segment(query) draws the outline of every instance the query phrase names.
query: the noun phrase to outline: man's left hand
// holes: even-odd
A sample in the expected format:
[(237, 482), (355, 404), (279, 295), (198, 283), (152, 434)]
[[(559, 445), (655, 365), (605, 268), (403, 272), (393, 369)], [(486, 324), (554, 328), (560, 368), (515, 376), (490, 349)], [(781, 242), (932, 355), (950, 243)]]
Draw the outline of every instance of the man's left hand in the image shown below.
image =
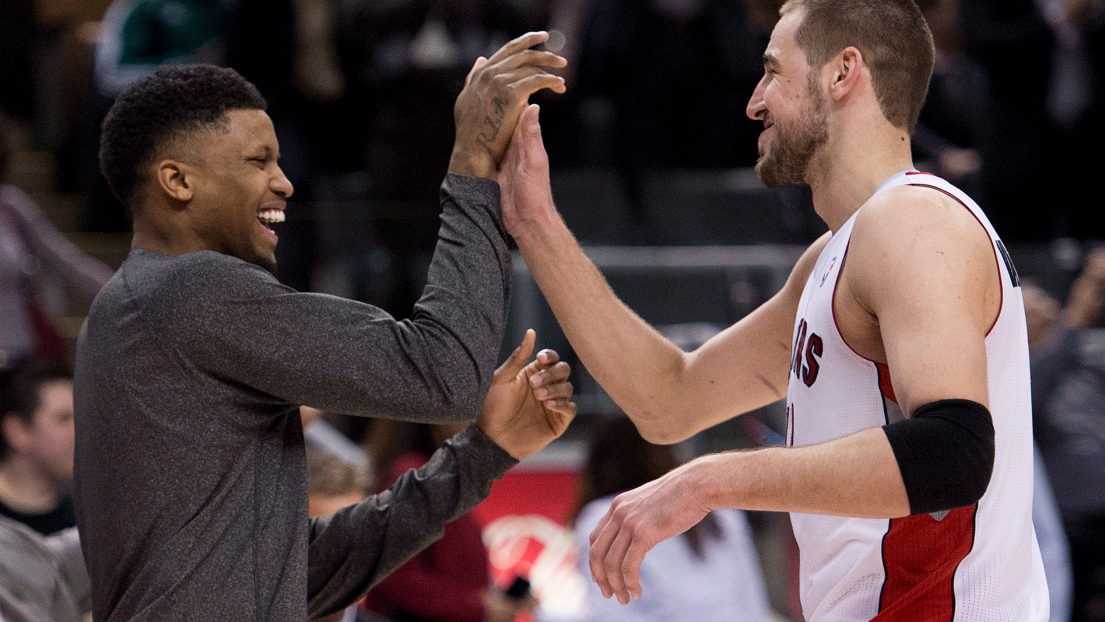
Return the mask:
[(520, 460), (538, 451), (563, 433), (577, 412), (577, 406), (570, 400), (574, 388), (568, 380), (570, 369), (569, 364), (560, 361), (557, 352), (548, 349), (540, 351), (535, 360), (527, 364), (535, 343), (535, 332), (531, 328), (526, 333), (522, 343), (496, 371), (487, 397), (475, 424), (490, 438), (515, 458)]

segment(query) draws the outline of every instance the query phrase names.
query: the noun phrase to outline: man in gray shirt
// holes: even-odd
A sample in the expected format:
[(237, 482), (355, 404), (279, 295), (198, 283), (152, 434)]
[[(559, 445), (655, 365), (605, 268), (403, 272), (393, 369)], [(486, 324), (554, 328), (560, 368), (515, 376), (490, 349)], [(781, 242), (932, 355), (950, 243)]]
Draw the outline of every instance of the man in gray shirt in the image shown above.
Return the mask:
[[(399, 322), (374, 307), (330, 296), (297, 293), (272, 278), (276, 236), (266, 224), (281, 221), (292, 187), (277, 165), (278, 145), (261, 96), (234, 71), (207, 66), (163, 67), (122, 93), (104, 122), (100, 160), (109, 185), (134, 213), (134, 249), (95, 301), (78, 341), (76, 385), (76, 503), (96, 620), (209, 620), (300, 621), (340, 610), (442, 533), (444, 523), (473, 507), (516, 460), (535, 452), (562, 432), (575, 412), (565, 366), (548, 350), (527, 366), (534, 336), (492, 377), (502, 336), (511, 270), (494, 178), (514, 125), (530, 94), (545, 87), (563, 91), (563, 81), (540, 68), (565, 63), (554, 54), (529, 50), (547, 35), (530, 33), (476, 64), (456, 105), (457, 136), (448, 177), (442, 187), (442, 225), (425, 292), (410, 321)], [(300, 404), (342, 413), (432, 422), (479, 419), (438, 451), (426, 466), (401, 478), (391, 489), (329, 517), (308, 521), (303, 436), (297, 409)]]

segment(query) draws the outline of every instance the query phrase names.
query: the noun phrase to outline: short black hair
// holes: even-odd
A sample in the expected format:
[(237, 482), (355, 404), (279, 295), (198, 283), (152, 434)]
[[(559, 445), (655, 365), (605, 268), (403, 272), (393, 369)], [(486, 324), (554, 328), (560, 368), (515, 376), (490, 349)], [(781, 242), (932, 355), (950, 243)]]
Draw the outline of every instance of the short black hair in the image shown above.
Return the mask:
[(165, 141), (183, 133), (218, 124), (227, 112), (234, 110), (266, 110), (267, 103), (258, 90), (235, 70), (204, 64), (163, 66), (143, 77), (122, 92), (112, 106), (103, 122), (99, 152), (100, 170), (115, 196), (133, 211), (134, 194), (144, 180), (142, 170)]
[[(41, 401), (40, 389), (48, 383), (58, 381), (73, 381), (73, 370), (64, 364), (44, 363), (27, 360), (0, 372), (0, 419), (9, 416), (17, 416), (28, 424), (32, 423)], [(0, 461), (6, 457), (8, 448), (6, 437), (0, 431)]]

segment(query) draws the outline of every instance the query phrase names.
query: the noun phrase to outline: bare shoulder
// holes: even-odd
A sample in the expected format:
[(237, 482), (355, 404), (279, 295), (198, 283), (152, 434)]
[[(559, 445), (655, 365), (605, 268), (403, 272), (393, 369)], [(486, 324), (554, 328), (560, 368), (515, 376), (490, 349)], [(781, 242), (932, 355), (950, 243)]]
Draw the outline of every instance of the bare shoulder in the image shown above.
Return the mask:
[(848, 260), (849, 288), (870, 311), (877, 313), (878, 300), (888, 293), (907, 295), (925, 292), (926, 297), (943, 292), (953, 296), (965, 296), (987, 308), (1000, 296), (996, 259), (990, 236), (972, 211), (953, 197), (933, 188), (917, 186), (900, 186), (872, 197), (857, 217), (850, 242)]

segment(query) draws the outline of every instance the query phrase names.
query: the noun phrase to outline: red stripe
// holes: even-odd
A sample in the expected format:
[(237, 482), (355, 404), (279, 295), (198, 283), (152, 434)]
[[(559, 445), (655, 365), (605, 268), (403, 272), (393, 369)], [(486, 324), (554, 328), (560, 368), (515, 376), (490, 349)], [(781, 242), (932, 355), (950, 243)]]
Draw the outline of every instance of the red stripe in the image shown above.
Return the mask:
[(927, 514), (911, 516), (891, 520), (889, 529), (883, 540), (883, 560), (886, 575), (880, 597), (879, 613), (871, 622), (909, 621), (914, 622), (951, 622), (955, 611), (954, 576), (957, 568), (973, 547), (977, 505), (951, 510), (940, 522)]
[(878, 373), (879, 388), (882, 395), (896, 404), (898, 403), (893, 387), (889, 369), (887, 364), (875, 362)]
[(905, 173), (907, 176), (920, 175), (935, 176), (933, 173), (920, 171), (910, 171)]

